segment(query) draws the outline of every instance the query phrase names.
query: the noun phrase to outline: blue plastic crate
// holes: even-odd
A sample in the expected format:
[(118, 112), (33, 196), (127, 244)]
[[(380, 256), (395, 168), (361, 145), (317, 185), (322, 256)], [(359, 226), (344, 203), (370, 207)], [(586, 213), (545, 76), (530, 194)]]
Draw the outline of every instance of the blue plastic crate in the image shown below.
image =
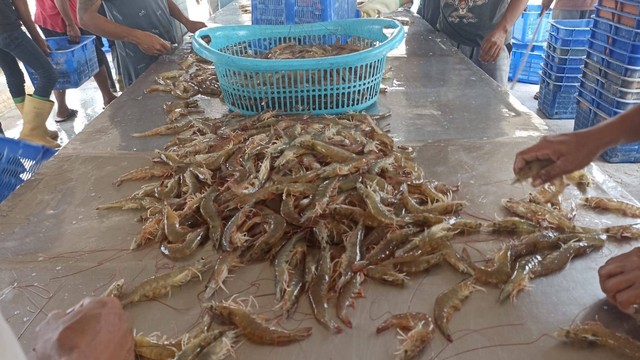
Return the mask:
[[(50, 60), (57, 73), (58, 79), (53, 90), (62, 90), (78, 88), (98, 72), (98, 67), (97, 56), (95, 50), (95, 36), (81, 36), (80, 44), (73, 44), (69, 43), (68, 37), (57, 37), (45, 39), (52, 50), (50, 54)], [(29, 67), (25, 67), (30, 78), (33, 84), (37, 84), (38, 78), (37, 74)]]
[(607, 91), (603, 89), (599, 88), (595, 97), (613, 109), (623, 111), (628, 110), (637, 105), (640, 104), (640, 100), (627, 100), (619, 98), (611, 94)]
[(570, 75), (568, 76), (574, 75), (576, 76), (582, 73), (582, 70), (580, 66), (569, 66), (559, 65), (545, 60), (544, 65), (545, 67), (552, 72), (557, 73), (555, 74)]
[(335, 20), (350, 19), (357, 17), (359, 13), (357, 9), (356, 0), (251, 0), (251, 6), (252, 25), (288, 25), (331, 21)]
[(598, 89), (596, 83), (593, 83), (587, 80), (583, 77), (582, 77), (580, 81), (580, 83), (579, 88), (587, 92), (588, 93), (593, 96), (597, 96), (597, 93)]
[[(580, 76), (584, 79), (590, 82), (590, 83), (598, 85), (598, 80), (599, 78), (597, 74), (591, 71), (584, 68), (583, 74)], [(588, 62), (585, 62), (585, 66), (587, 63)]]
[[(527, 58), (524, 66), (518, 78), (518, 82), (533, 84), (538, 84), (540, 80), (540, 72), (542, 69), (541, 64), (543, 61), (543, 54), (530, 53)], [(512, 81), (524, 56), (524, 51), (513, 50), (511, 55), (509, 77), (509, 81)]]
[(47, 147), (19, 140), (4, 137), (0, 137), (0, 202), (7, 198), (15, 189), (34, 174), (43, 162), (52, 157), (57, 151)]
[(636, 42), (640, 41), (640, 30), (630, 28), (620, 24), (616, 24), (610, 21), (604, 19), (594, 18), (594, 29), (597, 29), (607, 34), (610, 34), (618, 37), (632, 42)]
[(640, 16), (628, 13), (621, 11), (608, 8), (604, 8), (600, 6), (595, 6), (596, 18), (602, 19), (631, 28), (636, 29), (640, 29)]
[(578, 102), (577, 105), (574, 123), (574, 131), (581, 130), (593, 126), (592, 121), (591, 110), (583, 100), (579, 97), (577, 97)]
[[(522, 52), (526, 51), (529, 44), (530, 43), (526, 43), (515, 40), (512, 40), (512, 46), (513, 50)], [(532, 53), (538, 54), (542, 54), (546, 51), (545, 46), (546, 42), (542, 41), (544, 42), (534, 43), (530, 51)]]
[(568, 66), (574, 66), (581, 67), (584, 63), (584, 57), (559, 56), (552, 53), (546, 50), (545, 55), (545, 60), (552, 63), (559, 65)]
[(610, 163), (636, 163), (640, 162), (640, 142), (636, 142), (634, 143), (626, 144), (618, 146), (608, 149), (600, 155), (604, 160)]
[(578, 90), (577, 84), (562, 84), (553, 82), (541, 75), (540, 84), (540, 93), (538, 102), (538, 106), (544, 115), (551, 119), (573, 119), (576, 111), (576, 101), (575, 96)]
[[(399, 22), (388, 19), (353, 19), (309, 24), (272, 26), (250, 25), (238, 25), (203, 28), (194, 35), (193, 49), (198, 55), (215, 63), (223, 98), (231, 110), (247, 114), (255, 114), (269, 109), (290, 113), (337, 114), (363, 110), (377, 100), (387, 55), (403, 41), (405, 35), (404, 28)], [(244, 56), (255, 43), (269, 43), (275, 46), (288, 43), (318, 44), (332, 37), (347, 37), (350, 43), (361, 45), (367, 49), (351, 54), (322, 58), (280, 60), (249, 58)], [(201, 36), (210, 36), (211, 44), (204, 43)]]
[(590, 33), (593, 22), (591, 19), (580, 19), (578, 20), (550, 20), (550, 26), (549, 33), (558, 37), (562, 39), (584, 39), (588, 38)]
[(551, 43), (547, 42), (546, 49), (549, 53), (560, 56), (581, 57), (585, 56), (587, 52), (587, 48), (577, 48), (563, 47), (555, 45)]
[[(548, 69), (548, 64), (546, 61), (542, 66), (541, 74), (553, 83), (579, 85), (579, 78), (580, 74), (574, 74), (570, 75), (560, 74), (553, 72)], [(581, 69), (580, 73), (583, 71)]]
[(630, 41), (617, 37), (613, 35), (602, 32), (599, 30), (594, 29), (592, 33), (591, 38), (602, 44), (607, 44), (611, 48), (621, 51), (633, 54), (640, 54), (640, 42), (636, 42)]
[[(528, 43), (532, 40), (538, 21), (541, 9), (541, 5), (528, 5), (524, 12), (521, 15), (514, 25), (513, 30), (513, 39), (521, 42)], [(547, 11), (544, 16), (541, 26), (535, 38), (535, 42), (545, 42), (550, 26), (551, 11)]]
[(606, 56), (595, 53), (590, 50), (585, 61), (586, 68), (595, 73), (597, 67), (598, 71), (597, 74), (604, 77), (605, 79), (613, 81), (618, 86), (628, 89), (634, 89), (638, 88), (637, 84), (637, 80), (640, 80), (640, 67), (625, 65)]
[(636, 67), (640, 67), (640, 54), (633, 54), (626, 51), (616, 49), (611, 46), (593, 39), (589, 39), (588, 47), (599, 55), (607, 56), (615, 60), (623, 65), (631, 66)]
[(609, 117), (613, 117), (623, 112), (623, 110), (615, 109), (611, 107), (602, 101), (591, 95), (584, 90), (578, 87), (578, 96), (585, 100), (589, 103), (591, 107), (600, 111), (605, 114)]
[(586, 48), (588, 43), (587, 38), (561, 38), (553, 34), (549, 34), (548, 40), (551, 44), (562, 47), (579, 48)]

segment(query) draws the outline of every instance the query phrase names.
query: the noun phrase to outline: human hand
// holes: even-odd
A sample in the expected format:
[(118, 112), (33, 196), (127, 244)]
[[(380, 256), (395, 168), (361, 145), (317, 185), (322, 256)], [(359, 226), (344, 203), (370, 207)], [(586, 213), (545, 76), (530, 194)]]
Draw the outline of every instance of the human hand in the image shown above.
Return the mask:
[(490, 32), (484, 39), (481, 45), (479, 57), (478, 57), (480, 61), (487, 63), (492, 63), (496, 61), (504, 47), (505, 40), (508, 30), (504, 27), (499, 25)]
[(159, 56), (165, 54), (169, 54), (171, 51), (171, 44), (154, 34), (149, 32), (140, 31), (136, 36), (134, 42), (145, 54), (155, 56)]
[(135, 358), (133, 332), (118, 299), (110, 297), (102, 297), (98, 298), (86, 298), (73, 308), (65, 312), (59, 310), (51, 312), (47, 318), (36, 328), (36, 343), (35, 348), (36, 360), (55, 360), (59, 359), (72, 360), (84, 360), (88, 359), (97, 360), (131, 360)]
[(47, 57), (49, 56), (51, 51), (52, 51), (46, 40), (39, 36), (39, 37), (34, 38), (33, 40), (38, 47)]
[(78, 27), (73, 23), (69, 24), (68, 24), (66, 28), (66, 32), (70, 42), (73, 43), (79, 43), (80, 41), (81, 33)]
[(369, 0), (359, 7), (360, 13), (362, 18), (374, 18), (379, 17), (383, 14), (392, 12), (396, 10), (401, 6), (401, 2), (397, 0)]
[(554, 0), (543, 0), (542, 3), (542, 9), (540, 15), (541, 15), (545, 12), (550, 9), (552, 4)]
[(207, 26), (204, 22), (196, 21), (189, 20), (189, 21), (185, 26), (190, 33), (194, 33), (198, 30), (207, 27)]
[(563, 175), (576, 171), (585, 167), (602, 151), (589, 131), (579, 131), (577, 132), (542, 137), (536, 144), (517, 153), (515, 158), (513, 170), (516, 175), (524, 166), (528, 162), (538, 160), (552, 160), (553, 163), (542, 169), (539, 173), (532, 176), (532, 185), (536, 187)]
[(622, 311), (630, 314), (634, 313), (635, 309), (634, 305), (640, 304), (640, 248), (636, 248), (624, 254), (609, 259), (598, 271), (600, 285), (602, 290), (606, 295), (610, 302), (614, 304)]

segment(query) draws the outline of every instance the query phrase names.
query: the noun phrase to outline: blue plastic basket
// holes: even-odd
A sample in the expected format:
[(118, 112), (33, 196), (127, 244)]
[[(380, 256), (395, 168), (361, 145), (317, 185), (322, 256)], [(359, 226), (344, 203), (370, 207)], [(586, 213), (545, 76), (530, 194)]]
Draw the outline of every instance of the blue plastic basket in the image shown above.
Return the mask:
[[(516, 51), (520, 51), (523, 52), (527, 50), (529, 43), (524, 43), (516, 40), (512, 40), (512, 50)], [(544, 42), (534, 43), (530, 51), (532, 53), (539, 54), (543, 54), (545, 51), (545, 46), (546, 42), (542, 41)]]
[(607, 34), (613, 35), (619, 38), (634, 42), (640, 41), (640, 30), (633, 29), (620, 24), (616, 24), (610, 21), (604, 19), (594, 18), (594, 29), (598, 29)]
[[(541, 5), (527, 5), (527, 7), (520, 17), (515, 23), (513, 28), (512, 35), (513, 39), (526, 43), (529, 43), (533, 37), (540, 13), (541, 9)], [(547, 11), (544, 15), (540, 30), (538, 32), (535, 38), (535, 42), (543, 42), (547, 39), (547, 35), (550, 27), (549, 19), (551, 18), (551, 11)]]
[[(533, 84), (538, 84), (540, 80), (540, 72), (542, 69), (541, 64), (543, 60), (543, 54), (530, 53), (527, 58), (526, 62), (518, 79), (518, 82)], [(524, 56), (524, 51), (513, 50), (511, 55), (509, 77), (508, 76), (509, 81), (512, 81)]]
[(588, 47), (599, 55), (603, 55), (611, 58), (624, 65), (636, 67), (640, 67), (640, 54), (629, 53), (628, 51), (619, 50), (615, 48), (610, 45), (603, 43), (593, 39), (589, 39)]
[(587, 48), (577, 48), (563, 47), (557, 46), (551, 43), (547, 42), (546, 46), (546, 50), (550, 53), (560, 56), (580, 57), (584, 57), (587, 52)]
[(57, 151), (44, 146), (4, 137), (0, 137), (0, 202), (7, 198), (15, 189), (34, 174), (43, 162), (52, 157)]
[[(215, 63), (221, 89), (227, 105), (233, 110), (248, 114), (253, 114), (269, 109), (278, 110), (284, 113), (336, 114), (362, 110), (376, 101), (385, 67), (386, 55), (401, 43), (405, 35), (403, 26), (396, 21), (387, 19), (352, 19), (320, 23), (296, 25), (268, 26), (253, 25), (249, 26), (224, 26), (201, 29), (196, 33), (193, 48), (199, 55)], [(245, 57), (248, 53), (259, 54), (268, 48), (287, 43), (310, 44), (322, 44), (346, 37), (350, 43), (362, 45), (369, 48), (352, 54), (316, 59), (269, 60)], [(212, 38), (210, 46), (200, 39), (206, 35)]]
[(251, 8), (252, 24), (257, 25), (288, 25), (308, 23), (323, 22), (337, 20), (349, 19), (358, 17), (356, 0), (251, 0), (252, 10)]
[[(80, 44), (73, 44), (69, 43), (68, 37), (57, 37), (45, 39), (52, 50), (50, 54), (50, 60), (57, 73), (58, 79), (53, 90), (65, 90), (79, 87), (98, 72), (98, 63), (95, 48), (95, 36), (81, 36)], [(31, 69), (25, 66), (28, 74), (33, 84), (37, 84), (38, 78), (37, 74)]]
[(588, 38), (590, 33), (593, 22), (591, 19), (581, 19), (577, 20), (554, 20), (550, 21), (550, 26), (549, 33), (558, 37), (562, 39), (584, 39)]
[(633, 54), (637, 54), (640, 53), (640, 42), (627, 40), (608, 33), (603, 32), (600, 30), (594, 29), (591, 35), (591, 39), (593, 39), (601, 43), (606, 44), (610, 47), (618, 50)]
[(576, 112), (574, 123), (574, 131), (585, 129), (595, 125), (591, 122), (593, 121), (591, 114), (592, 112), (585, 101), (579, 97), (577, 97), (578, 102)]
[(600, 6), (595, 6), (596, 14), (596, 18), (602, 19), (631, 28), (636, 29), (640, 29), (640, 16), (628, 13), (621, 11), (608, 8), (604, 8)]
[(546, 50), (545, 55), (545, 60), (556, 65), (581, 67), (584, 63), (584, 57), (560, 56), (554, 54)]
[(588, 38), (561, 38), (553, 34), (549, 34), (548, 41), (552, 44), (560, 47), (579, 48), (586, 48), (588, 43)]
[(548, 79), (544, 76), (541, 76), (540, 83), (540, 94), (538, 102), (538, 106), (544, 115), (551, 119), (573, 119), (576, 111), (576, 102), (575, 97), (578, 88), (577, 84), (563, 84), (554, 82)]

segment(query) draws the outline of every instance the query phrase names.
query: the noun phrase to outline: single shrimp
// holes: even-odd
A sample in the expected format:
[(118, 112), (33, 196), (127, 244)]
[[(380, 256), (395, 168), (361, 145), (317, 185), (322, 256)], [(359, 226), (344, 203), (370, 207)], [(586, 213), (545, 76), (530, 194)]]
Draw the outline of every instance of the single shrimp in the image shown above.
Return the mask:
[(443, 335), (450, 343), (454, 340), (450, 334), (448, 324), (454, 312), (460, 310), (462, 307), (462, 302), (470, 296), (475, 291), (480, 290), (484, 291), (484, 289), (476, 285), (475, 284), (473, 278), (469, 278), (462, 281), (452, 288), (438, 295), (435, 302), (434, 309), (434, 314), (435, 324)]
[(219, 360), (226, 359), (230, 355), (234, 355), (234, 348), (237, 344), (239, 340), (239, 335), (237, 331), (225, 331), (222, 337), (212, 343), (201, 352), (197, 360)]
[(124, 284), (125, 279), (121, 279), (117, 281), (116, 281), (110, 285), (108, 289), (101, 295), (99, 296), (104, 297), (113, 297), (118, 298), (122, 295)]
[(156, 360), (163, 360), (174, 359), (176, 355), (182, 348), (177, 348), (172, 344), (159, 341), (143, 336), (134, 336), (134, 346), (135, 354), (145, 359)]
[(434, 254), (425, 256), (415, 255), (411, 255), (403, 257), (398, 257), (390, 259), (380, 264), (380, 266), (393, 266), (398, 272), (405, 273), (418, 273), (426, 270), (440, 263), (444, 260), (444, 252), (439, 252)]
[(167, 122), (170, 123), (174, 123), (180, 119), (180, 118), (194, 114), (204, 114), (206, 110), (199, 108), (179, 108), (174, 110), (168, 115), (167, 116)]
[(552, 252), (544, 257), (531, 271), (531, 278), (536, 278), (545, 276), (562, 270), (566, 267), (573, 257), (585, 255), (592, 251), (597, 246), (584, 241), (573, 241), (564, 245), (558, 250)]
[(282, 299), (281, 306), (285, 318), (289, 318), (294, 312), (300, 298), (303, 293), (306, 281), (305, 278), (306, 267), (308, 263), (314, 260), (307, 256), (307, 250), (306, 243), (297, 241), (295, 244), (289, 265), (290, 265), (290, 271), (287, 276), (288, 280), (284, 292)]
[(153, 166), (148, 166), (136, 169), (122, 175), (115, 180), (113, 184), (117, 187), (121, 185), (123, 182), (128, 181), (147, 180), (153, 177), (165, 178), (169, 176), (173, 175), (173, 171), (170, 167), (164, 166), (159, 166), (155, 165)]
[(592, 181), (591, 179), (584, 169), (582, 169), (569, 174), (565, 175), (565, 181), (575, 186), (583, 195), (586, 194), (588, 188), (592, 186)]
[(166, 241), (161, 244), (160, 249), (161, 253), (169, 258), (173, 260), (180, 259), (187, 257), (192, 254), (205, 239), (207, 232), (207, 228), (208, 227), (204, 226), (194, 230), (186, 236), (184, 242), (179, 244), (171, 244)]
[[(416, 313), (403, 313), (393, 315), (386, 320), (376, 329), (376, 333), (379, 334), (391, 328), (396, 328), (401, 332), (399, 338), (405, 340), (401, 345), (399, 349), (396, 353), (396, 360), (406, 360), (414, 358), (421, 350), (429, 344), (433, 336), (435, 329), (433, 321), (429, 315), (422, 313), (414, 312)], [(401, 331), (410, 331), (405, 336)]]
[(347, 306), (351, 306), (354, 307), (354, 302), (353, 298), (358, 295), (362, 296), (362, 290), (360, 287), (363, 278), (362, 273), (356, 273), (351, 276), (347, 282), (340, 287), (340, 290), (336, 304), (336, 309), (338, 318), (349, 328), (352, 328), (352, 323), (349, 317), (346, 312)]
[(529, 287), (528, 283), (532, 276), (532, 272), (539, 264), (543, 257), (539, 255), (531, 255), (519, 259), (516, 265), (515, 270), (511, 277), (503, 287), (499, 295), (498, 301), (502, 302), (508, 298), (514, 301), (518, 293), (519, 292)]
[(160, 92), (164, 92), (171, 93), (173, 90), (173, 86), (169, 85), (152, 84), (146, 89), (145, 89), (144, 93)]
[(623, 200), (619, 200), (610, 198), (598, 197), (582, 197), (581, 200), (581, 204), (596, 209), (603, 210), (607, 210), (620, 215), (636, 218), (640, 218), (640, 206), (631, 203)]
[(526, 220), (518, 218), (513, 217), (509, 217), (493, 221), (485, 226), (484, 228), (491, 232), (496, 233), (505, 233), (517, 235), (526, 235), (534, 233), (539, 231), (540, 227), (536, 223)]
[(340, 269), (341, 277), (338, 281), (337, 286), (338, 290), (342, 288), (350, 279), (353, 275), (353, 264), (360, 260), (361, 256), (361, 252), (360, 248), (361, 242), (364, 237), (365, 228), (362, 222), (359, 222), (355, 229), (351, 232), (349, 234), (345, 240), (345, 251), (340, 259)]
[(422, 230), (418, 228), (406, 228), (387, 233), (386, 237), (369, 253), (366, 255), (364, 260), (354, 263), (353, 267), (353, 271), (360, 271), (370, 265), (376, 265), (394, 256), (395, 251), (410, 239), (412, 235)]
[(365, 186), (359, 183), (357, 186), (357, 190), (365, 200), (369, 213), (371, 214), (378, 220), (385, 224), (398, 225), (403, 225), (407, 223), (407, 221), (400, 218), (396, 217), (383, 206), (380, 202), (380, 196), (376, 193)]
[(640, 359), (640, 342), (637, 341), (625, 335), (617, 333), (604, 327), (600, 322), (590, 321), (567, 329), (561, 329), (555, 333), (556, 338), (563, 340), (571, 341), (586, 344), (596, 344), (604, 347), (618, 354), (626, 356), (633, 359)]
[(226, 292), (228, 292), (223, 283), (226, 278), (230, 277), (229, 273), (241, 265), (238, 254), (237, 252), (223, 252), (218, 258), (214, 266), (214, 270), (206, 284), (204, 296), (207, 299), (211, 299), (214, 293), (221, 287)]
[(191, 229), (185, 226), (181, 226), (179, 223), (179, 218), (177, 214), (172, 210), (170, 206), (165, 206), (163, 219), (164, 227), (165, 234), (170, 242), (175, 243), (181, 243), (186, 236), (191, 233)]
[(364, 269), (364, 273), (366, 277), (382, 282), (386, 284), (397, 286), (405, 286), (409, 279), (405, 274), (397, 272), (394, 268), (390, 266), (385, 266), (377, 265), (375, 266), (370, 266)]
[(235, 305), (229, 304), (214, 303), (210, 306), (215, 318), (231, 323), (237, 327), (244, 337), (251, 342), (258, 344), (280, 346), (286, 345), (303, 340), (311, 336), (312, 328), (308, 327), (302, 328), (292, 331), (281, 330), (267, 325), (257, 317), (246, 310)]
[(222, 236), (223, 224), (217, 208), (214, 202), (214, 200), (217, 194), (216, 187), (212, 186), (207, 191), (203, 198), (199, 208), (201, 213), (208, 225), (208, 233), (209, 239), (212, 243), (214, 249), (218, 249), (220, 246), (220, 241)]
[(619, 239), (636, 239), (640, 238), (640, 224), (631, 224), (627, 225), (623, 225), (607, 227), (600, 229), (600, 232), (615, 237)]
[(511, 269), (512, 257), (512, 251), (510, 246), (504, 245), (501, 250), (496, 255), (493, 260), (493, 266), (490, 268), (472, 265), (474, 270), (474, 281), (479, 284), (497, 286), (502, 286), (508, 281), (512, 273)]
[(280, 303), (288, 282), (289, 268), (289, 264), (293, 255), (294, 246), (299, 242), (304, 245), (304, 250), (306, 250), (306, 238), (308, 234), (308, 231), (304, 230), (297, 233), (289, 240), (284, 244), (275, 257), (273, 266), (275, 271), (275, 301)]
[(222, 337), (225, 331), (219, 330), (215, 330), (217, 331), (205, 332), (193, 338), (188, 342), (185, 345), (182, 350), (178, 352), (173, 360), (193, 360), (197, 359), (200, 354), (203, 350)]
[(190, 100), (171, 102), (166, 102), (162, 108), (166, 111), (164, 112), (170, 113), (175, 110), (179, 109), (196, 108), (200, 105), (199, 104), (198, 100), (194, 99), (188, 99)]
[(334, 333), (338, 333), (343, 332), (341, 328), (331, 320), (327, 318), (328, 303), (327, 294), (330, 278), (331, 269), (330, 250), (328, 246), (324, 245), (321, 250), (318, 268), (315, 276), (309, 286), (309, 297), (312, 310), (317, 321), (322, 325)]

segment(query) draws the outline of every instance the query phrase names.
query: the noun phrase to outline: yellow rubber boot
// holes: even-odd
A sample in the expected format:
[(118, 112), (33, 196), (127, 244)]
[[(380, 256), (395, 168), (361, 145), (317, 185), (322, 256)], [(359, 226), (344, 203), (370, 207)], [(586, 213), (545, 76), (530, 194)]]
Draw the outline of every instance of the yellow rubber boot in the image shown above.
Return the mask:
[(28, 94), (24, 102), (23, 115), (23, 127), (19, 138), (23, 140), (40, 144), (53, 148), (59, 148), (60, 144), (52, 140), (47, 136), (48, 130), (46, 126), (46, 121), (52, 111), (54, 104), (52, 101), (46, 100), (42, 100), (35, 98)]
[[(57, 140), (59, 136), (58, 132), (54, 130), (51, 130), (47, 128), (47, 136), (53, 140)], [(23, 115), (24, 103), (24, 102), (20, 103), (15, 103), (16, 108), (18, 109), (21, 115)]]

